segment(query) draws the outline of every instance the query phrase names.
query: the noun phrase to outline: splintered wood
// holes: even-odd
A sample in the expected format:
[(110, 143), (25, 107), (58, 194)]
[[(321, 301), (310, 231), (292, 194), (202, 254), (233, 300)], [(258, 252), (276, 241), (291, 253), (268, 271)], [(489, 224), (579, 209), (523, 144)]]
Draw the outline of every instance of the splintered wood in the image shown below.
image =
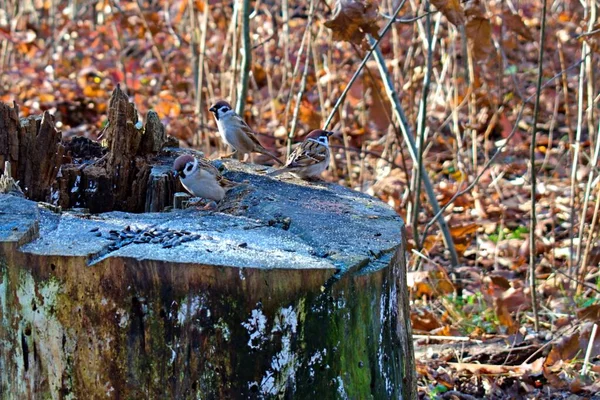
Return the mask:
[(61, 133), (55, 128), (53, 115), (45, 111), (42, 116), (31, 116), (19, 119), (19, 111), (16, 105), (12, 107), (0, 102), (0, 166), (9, 161), (12, 168), (12, 176), (19, 184), (24, 194), (30, 199), (38, 201), (48, 201), (50, 194), (50, 188), (56, 177), (60, 168), (64, 151), (64, 147), (61, 142)]
[(148, 113), (145, 126), (139, 121), (136, 108), (118, 86), (114, 91), (109, 102), (108, 123), (105, 134), (108, 151), (104, 156), (98, 155), (98, 151), (81, 153), (76, 149), (100, 147), (100, 154), (105, 151), (95, 142), (84, 137), (76, 138), (76, 145), (63, 145), (61, 134), (55, 127), (53, 116), (47, 112), (42, 115), (19, 119), (19, 107), (0, 103), (0, 166), (6, 161), (10, 163), (14, 180), (18, 182), (26, 197), (33, 200), (49, 202), (65, 208), (79, 207), (88, 208), (92, 213), (116, 210), (137, 212), (152, 211), (161, 211), (169, 202), (174, 191), (174, 177), (164, 173), (154, 176), (152, 172), (154, 158), (167, 142), (165, 128), (154, 111)]

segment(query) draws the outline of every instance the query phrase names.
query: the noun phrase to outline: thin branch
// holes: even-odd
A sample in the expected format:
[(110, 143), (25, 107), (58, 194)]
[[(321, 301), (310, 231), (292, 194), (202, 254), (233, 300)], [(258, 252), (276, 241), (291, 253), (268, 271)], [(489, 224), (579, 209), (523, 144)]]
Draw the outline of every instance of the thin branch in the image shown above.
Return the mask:
[(315, 1), (311, 0), (310, 4), (309, 19), (307, 23), (308, 38), (307, 39), (305, 62), (304, 68), (294, 110), (290, 128), (287, 139), (287, 155), (291, 154), (292, 140), (295, 134), (302, 98), (306, 90), (306, 86), (309, 69), (312, 50), (312, 25), (315, 7)]
[(530, 147), (531, 181), (531, 192), (530, 229), (529, 235), (530, 243), (529, 276), (532, 307), (534, 318), (534, 330), (539, 331), (539, 318), (537, 297), (536, 284), (536, 273), (535, 269), (537, 254), (535, 230), (537, 218), (536, 211), (536, 196), (537, 192), (535, 159), (536, 149), (536, 140), (538, 129), (537, 125), (539, 118), (539, 107), (541, 94), (543, 67), (544, 44), (545, 40), (547, 0), (543, 0), (541, 31), (539, 44), (538, 73), (533, 119), (532, 135)]
[(239, 85), (237, 102), (236, 107), (236, 111), (239, 115), (243, 115), (247, 95), (249, 76), (251, 68), (252, 57), (251, 53), (252, 49), (250, 35), (250, 21), (249, 17), (250, 13), (250, 0), (243, 0), (242, 11), (242, 52), (243, 52), (241, 77)]
[(422, 93), (419, 110), (419, 118), (417, 127), (419, 144), (418, 145), (418, 160), (416, 166), (416, 179), (414, 191), (414, 204), (412, 225), (415, 242), (419, 248), (418, 220), (420, 212), (420, 202), (422, 175), (424, 171), (423, 165), (424, 139), (426, 131), (427, 111), (427, 101), (431, 82), (433, 55), (433, 38), (431, 26), (431, 17), (429, 14), (430, 4), (429, 0), (425, 0), (425, 10), (427, 14), (425, 26), (425, 38), (427, 47), (426, 68), (423, 84)]
[[(404, 140), (407, 144), (407, 148), (413, 162), (418, 165), (418, 161), (416, 143), (406, 116), (392, 82), (383, 55), (379, 49), (376, 49), (375, 58), (388, 96), (391, 102), (394, 113), (399, 122)], [(444, 218), (441, 216), (440, 207), (432, 184), (424, 169), (424, 165), (420, 165), (423, 185), (425, 189), (430, 204), (434, 212), (437, 213), (435, 218), (438, 223), (443, 235), (445, 245), (450, 254), (452, 267), (458, 267), (459, 262), (458, 257), (448, 225)], [(371, 38), (371, 42), (375, 41)]]

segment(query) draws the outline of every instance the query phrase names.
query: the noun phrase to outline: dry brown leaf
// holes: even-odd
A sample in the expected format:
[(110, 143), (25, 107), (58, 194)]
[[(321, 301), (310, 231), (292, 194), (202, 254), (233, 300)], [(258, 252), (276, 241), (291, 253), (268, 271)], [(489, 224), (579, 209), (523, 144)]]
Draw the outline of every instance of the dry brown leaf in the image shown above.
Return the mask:
[(471, 51), (472, 56), (475, 61), (481, 61), (486, 59), (492, 52), (494, 48), (492, 43), (491, 36), (492, 29), (490, 21), (484, 14), (484, 11), (479, 1), (480, 0), (472, 0), (467, 3), (465, 10), (465, 15), (467, 16), (466, 31), (466, 35), (468, 39), (469, 48)]
[(464, 13), (461, 7), (459, 0), (432, 0), (431, 2), (448, 20), (450, 22), (456, 26), (460, 26), (464, 25), (465, 21), (464, 17)]
[(442, 326), (441, 322), (438, 319), (435, 314), (427, 310), (420, 310), (411, 312), (411, 317), (410, 315), (413, 331), (424, 331), (429, 332)]
[(417, 298), (424, 296), (430, 297), (443, 295), (455, 292), (454, 286), (447, 274), (441, 267), (436, 271), (421, 271), (409, 272), (407, 276), (407, 284), (409, 288)]
[(478, 230), (478, 224), (465, 224), (467, 225), (456, 226), (450, 228), (451, 234), (457, 251), (461, 256), (470, 245), (474, 237), (474, 233)]
[(435, 329), (430, 332), (431, 335), (440, 336), (461, 336), (461, 332), (460, 330), (449, 325), (447, 325), (442, 327)]
[(494, 305), (495, 313), (501, 325), (507, 328), (507, 334), (513, 334), (517, 332), (518, 328), (508, 309), (506, 302), (503, 299), (499, 298), (494, 300)]
[[(565, 363), (569, 363), (574, 359), (582, 360), (590, 343), (589, 341), (591, 334), (593, 323), (589, 322), (584, 324), (569, 336), (563, 336), (557, 343), (553, 345), (551, 350), (546, 359), (544, 365), (545, 375), (551, 372), (561, 371)], [(600, 350), (600, 335), (596, 335), (592, 347), (592, 354), (597, 354)]]
[(325, 26), (333, 31), (333, 39), (337, 41), (347, 41), (361, 45), (366, 34), (371, 34), (374, 38), (379, 38), (377, 22), (379, 5), (377, 0), (337, 0), (333, 14), (333, 18), (325, 22)]
[(508, 11), (508, 10), (504, 12), (503, 17), (505, 26), (510, 30), (518, 34), (524, 38), (533, 42), (534, 38), (529, 28), (525, 24), (522, 19), (520, 15), (511, 13), (513, 12)]
[(581, 320), (589, 320), (599, 324), (600, 320), (600, 304), (593, 304), (589, 306), (584, 308), (577, 311), (577, 318)]

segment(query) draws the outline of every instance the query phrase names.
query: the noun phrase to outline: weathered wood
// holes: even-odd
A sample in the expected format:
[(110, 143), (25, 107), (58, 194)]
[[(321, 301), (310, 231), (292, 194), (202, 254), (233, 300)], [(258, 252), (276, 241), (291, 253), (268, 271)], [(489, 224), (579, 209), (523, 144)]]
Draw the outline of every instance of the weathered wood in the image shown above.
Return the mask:
[(155, 112), (149, 111), (144, 128), (139, 121), (137, 111), (124, 92), (118, 86), (111, 96), (108, 113), (108, 124), (105, 133), (109, 149), (104, 148), (98, 143), (82, 137), (73, 138), (63, 146), (60, 132), (55, 129), (52, 116), (46, 112), (41, 116), (32, 116), (19, 120), (17, 107), (0, 103), (0, 162), (9, 161), (12, 167), (13, 178), (18, 181), (28, 199), (46, 201), (66, 209), (77, 207), (89, 208), (92, 213), (120, 210), (133, 212), (160, 211), (171, 204), (176, 182), (174, 177), (166, 171), (163, 164), (158, 173), (155, 167), (157, 155), (166, 144), (173, 144), (172, 138), (166, 137), (165, 128)]
[(185, 207), (185, 202), (187, 202), (191, 197), (188, 193), (182, 192), (176, 192), (174, 196), (173, 207), (176, 209), (184, 209)]
[(93, 213), (97, 213), (110, 211), (114, 209), (113, 182), (104, 167), (92, 164), (88, 165), (69, 164), (62, 166), (60, 175), (53, 186), (53, 195), (52, 202), (64, 209), (84, 207), (89, 209)]
[(416, 399), (414, 365), (406, 284), (403, 222), (390, 207), (366, 195), (332, 184), (274, 180), (258, 174), (259, 168), (227, 160), (224, 173), (228, 179), (249, 184), (231, 190), (217, 213), (192, 209), (161, 213), (134, 214), (119, 212), (94, 215), (55, 214), (29, 201), (10, 196), (0, 197), (0, 262), (0, 398), (178, 398), (238, 399), (257, 398), (287, 398)]
[(50, 188), (59, 170), (64, 152), (64, 147), (61, 143), (61, 133), (55, 128), (53, 116), (46, 111), (42, 116), (32, 116), (19, 120), (17, 106), (11, 107), (6, 104), (0, 103), (0, 162), (10, 161), (12, 167), (13, 177), (19, 184), (25, 195), (32, 200), (41, 201), (49, 201)]
[(4, 165), (6, 161), (10, 161), (13, 172), (17, 170), (17, 163), (19, 156), (18, 135), (19, 137), (19, 126), (18, 107), (15, 103), (12, 108), (8, 104), (0, 103), (0, 165)]
[(22, 191), (18, 185), (12, 177), (12, 171), (11, 173), (12, 167), (10, 161), (6, 160), (4, 164), (4, 167), (0, 175), (0, 194), (10, 194), (18, 196), (24, 197)]
[(161, 149), (167, 140), (164, 127), (155, 112), (149, 112), (144, 130), (138, 120), (137, 111), (124, 92), (118, 86), (112, 94), (109, 104), (109, 125), (106, 132), (109, 151), (106, 168), (108, 173), (113, 179), (113, 193), (115, 201), (114, 209), (141, 212), (145, 209), (147, 186), (151, 168), (148, 163), (147, 155), (155, 154)]

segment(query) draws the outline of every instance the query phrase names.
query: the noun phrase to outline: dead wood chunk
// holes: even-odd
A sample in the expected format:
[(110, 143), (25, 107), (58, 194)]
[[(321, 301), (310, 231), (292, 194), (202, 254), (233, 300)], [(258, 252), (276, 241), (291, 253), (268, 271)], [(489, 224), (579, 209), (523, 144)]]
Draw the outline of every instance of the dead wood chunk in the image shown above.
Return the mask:
[(107, 150), (98, 142), (82, 136), (76, 136), (65, 142), (66, 154), (71, 158), (77, 160), (87, 160), (95, 158), (101, 158), (106, 154)]
[[(133, 193), (134, 181), (140, 177), (136, 177), (140, 169), (136, 167), (136, 162), (135, 158), (138, 152), (141, 141), (142, 131), (138, 124), (137, 112), (133, 104), (129, 102), (128, 98), (118, 86), (113, 92), (110, 100), (108, 113), (109, 123), (106, 133), (108, 141), (109, 153), (106, 171), (113, 181), (114, 205), (116, 210), (134, 210), (129, 207)], [(138, 191), (142, 188), (138, 187)]]
[(144, 160), (138, 160), (139, 166), (135, 169), (138, 171), (134, 180), (131, 186), (131, 193), (128, 197), (125, 209), (131, 212), (143, 212), (144, 210), (147, 186), (151, 168)]
[(143, 136), (142, 137), (142, 142), (140, 148), (140, 155), (159, 152), (167, 141), (164, 125), (161, 123), (157, 113), (153, 111), (149, 111), (146, 118), (146, 122)]
[(92, 165), (83, 170), (82, 185), (81, 189), (84, 202), (83, 204), (89, 209), (91, 213), (98, 213), (111, 211), (114, 209), (113, 182), (104, 167)]
[(183, 209), (184, 207), (184, 202), (188, 201), (191, 197), (188, 193), (183, 192), (179, 192), (174, 194), (174, 208), (177, 209)]
[(61, 133), (54, 127), (54, 119), (50, 113), (46, 111), (42, 116), (31, 116), (20, 121), (19, 150), (17, 173), (17, 178), (26, 196), (30, 199), (38, 201), (48, 201), (51, 186), (55, 179), (61, 165), (64, 148), (61, 142)]
[(151, 171), (148, 180), (146, 195), (145, 212), (159, 212), (163, 211), (165, 207), (172, 205), (172, 201), (175, 190), (176, 182), (174, 177), (168, 173), (168, 169), (154, 166)]
[(18, 115), (19, 111), (16, 102), (12, 107), (4, 103), (0, 103), (0, 165), (4, 165), (4, 161), (10, 161), (13, 173), (13, 178), (16, 177), (17, 164), (19, 153), (19, 119)]
[(112, 181), (107, 173), (105, 168), (93, 165), (85, 167), (81, 165), (71, 164), (62, 166), (61, 173), (53, 186), (51, 201), (64, 209), (83, 207), (87, 208), (93, 213), (98, 213), (111, 211), (114, 206), (114, 200), (112, 188)]
[[(138, 121), (137, 111), (132, 103), (130, 103), (127, 95), (118, 86), (113, 92), (109, 101), (108, 117), (109, 123), (105, 134), (108, 144), (108, 148), (115, 151), (114, 140), (120, 138), (115, 134), (125, 132), (128, 123), (134, 126)], [(120, 140), (124, 140), (121, 137)]]
[(0, 194), (9, 194), (24, 197), (23, 193), (18, 185), (12, 177), (11, 169), (11, 164), (9, 161), (5, 161), (4, 165), (4, 169), (0, 172)]

